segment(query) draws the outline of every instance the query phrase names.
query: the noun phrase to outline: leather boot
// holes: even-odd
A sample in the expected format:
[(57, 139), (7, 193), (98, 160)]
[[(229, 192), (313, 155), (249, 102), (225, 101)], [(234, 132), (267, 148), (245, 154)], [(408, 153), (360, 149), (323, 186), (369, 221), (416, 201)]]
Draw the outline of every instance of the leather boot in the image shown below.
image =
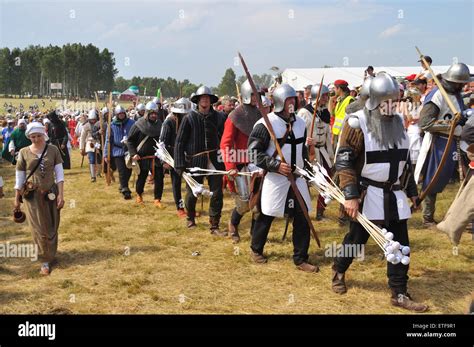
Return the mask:
[(220, 217), (211, 217), (209, 218), (210, 228), (210, 232), (212, 235), (221, 236), (227, 236), (227, 232), (223, 231), (220, 231), (219, 226), (220, 221)]
[(262, 254), (257, 253), (252, 250), (251, 251), (251, 258), (254, 262), (259, 264), (263, 264), (267, 263), (267, 258)]
[(194, 228), (196, 227), (195, 218), (195, 214), (188, 212), (187, 219), (187, 228)]
[(231, 222), (232, 221), (229, 221), (228, 226), (228, 232), (234, 244), (239, 243), (240, 241), (240, 236), (238, 232), (238, 226), (233, 225)]
[(341, 273), (337, 272), (337, 271), (333, 265), (332, 270), (332, 289), (335, 293), (340, 294), (345, 294), (347, 291), (347, 289), (345, 281), (345, 273)]
[(317, 266), (315, 266), (306, 262), (304, 262), (296, 266), (298, 270), (305, 271), (303, 272), (315, 273), (319, 272), (319, 267)]
[(131, 192), (128, 190), (123, 190), (123, 188), (121, 192), (123, 196), (123, 197), (125, 200), (129, 200), (132, 199)]
[(396, 292), (392, 290), (391, 304), (394, 306), (400, 307), (405, 309), (408, 310), (420, 313), (423, 312), (427, 311), (429, 307), (426, 304), (420, 303), (413, 301), (413, 300), (408, 292), (404, 293), (396, 293)]

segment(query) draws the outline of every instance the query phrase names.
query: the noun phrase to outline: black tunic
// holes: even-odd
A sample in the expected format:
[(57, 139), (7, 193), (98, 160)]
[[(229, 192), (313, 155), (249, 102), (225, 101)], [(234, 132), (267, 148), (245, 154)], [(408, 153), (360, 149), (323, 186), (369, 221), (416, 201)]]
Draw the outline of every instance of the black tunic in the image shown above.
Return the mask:
[[(51, 121), (48, 128), (48, 135), (50, 143), (54, 145), (59, 149), (61, 156), (63, 160), (63, 169), (70, 169), (71, 167), (69, 152), (67, 147), (68, 139), (68, 133), (67, 129), (65, 125), (62, 121), (58, 120), (56, 121)], [(60, 148), (63, 144), (64, 148)]]
[[(175, 164), (175, 168), (180, 169), (188, 167), (193, 167), (208, 168), (208, 158), (217, 170), (226, 170), (221, 157), (220, 159), (218, 153), (220, 146), (220, 142), (224, 129), (225, 117), (222, 113), (218, 112), (211, 108), (209, 114), (203, 115), (197, 111), (193, 111), (184, 117), (176, 138), (174, 153)], [(209, 151), (209, 154), (196, 155), (206, 151)]]
[(174, 151), (177, 134), (182, 122), (184, 115), (182, 114), (172, 114), (167, 117), (162, 126), (160, 138), (160, 142), (164, 143), (167, 150), (171, 156), (174, 156)]

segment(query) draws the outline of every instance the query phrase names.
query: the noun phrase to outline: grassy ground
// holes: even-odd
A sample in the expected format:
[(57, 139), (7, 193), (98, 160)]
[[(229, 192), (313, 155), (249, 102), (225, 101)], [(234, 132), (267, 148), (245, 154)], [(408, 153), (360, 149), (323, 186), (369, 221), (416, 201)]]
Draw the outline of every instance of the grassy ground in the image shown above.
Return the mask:
[[(313, 241), (310, 249), (311, 261), (320, 265), (321, 271), (316, 274), (307, 274), (295, 269), (291, 259), (292, 247), (291, 241), (281, 241), (285, 221), (279, 220), (273, 224), (265, 251), (269, 258), (268, 265), (256, 265), (249, 260), (249, 216), (244, 217), (241, 228), (243, 239), (237, 247), (228, 238), (216, 238), (209, 234), (206, 214), (198, 220), (198, 229), (187, 231), (184, 221), (177, 218), (172, 200), (170, 180), (167, 175), (164, 199), (168, 208), (162, 212), (152, 206), (152, 186), (146, 185), (145, 206), (138, 206), (132, 201), (124, 201), (119, 195), (116, 183), (107, 187), (103, 178), (93, 184), (89, 182), (87, 162), (80, 168), (80, 154), (74, 150), (72, 161), (73, 169), (66, 172), (65, 207), (61, 214), (59, 241), (58, 264), (48, 278), (38, 275), (39, 264), (24, 258), (0, 258), (0, 313), (243, 313), (304, 314), (347, 313), (402, 314), (407, 312), (390, 305), (386, 274), (386, 264), (374, 242), (370, 240), (365, 250), (365, 261), (353, 263), (346, 276), (349, 292), (342, 296), (332, 293), (330, 280), (332, 259), (324, 256), (324, 246), (342, 240), (347, 229), (337, 227), (337, 205), (331, 204), (327, 212), (327, 220), (315, 223), (323, 248), (319, 249)], [(472, 270), (474, 247), (470, 234), (464, 234), (458, 256), (452, 255), (452, 249), (447, 237), (439, 232), (421, 228), (421, 217), (418, 212), (409, 223), (412, 253), (409, 287), (413, 296), (428, 303), (432, 313), (465, 313), (470, 299), (470, 294), (474, 287), (474, 274)], [(31, 243), (31, 236), (26, 224), (20, 225), (11, 222), (13, 198), (14, 171), (12, 166), (0, 164), (0, 173), (5, 181), (5, 198), (0, 201), (0, 242)], [(457, 186), (450, 186), (438, 198), (436, 217), (441, 220), (456, 192)], [(232, 202), (226, 193), (223, 215), (223, 225), (229, 220)], [(197, 250), (200, 256), (192, 255)]]
[[(312, 261), (322, 266), (319, 274), (308, 274), (295, 270), (291, 260), (292, 246), (290, 241), (280, 242), (283, 229), (282, 219), (273, 225), (266, 251), (269, 256), (269, 263), (263, 266), (254, 264), (249, 260), (249, 235), (243, 231), (243, 241), (236, 247), (227, 239), (213, 237), (208, 232), (206, 215), (198, 219), (198, 229), (191, 231), (186, 229), (183, 221), (178, 219), (171, 203), (172, 195), (168, 176), (164, 197), (169, 207), (164, 211), (158, 211), (152, 204), (149, 185), (143, 208), (120, 198), (116, 184), (107, 187), (101, 178), (94, 184), (89, 183), (87, 168), (80, 168), (80, 156), (76, 150), (73, 156), (73, 169), (66, 173), (66, 205), (61, 216), (58, 264), (50, 276), (45, 278), (38, 275), (38, 264), (27, 259), (9, 258), (0, 260), (0, 312), (5, 313), (302, 313), (405, 313), (389, 305), (385, 263), (381, 259), (379, 250), (371, 240), (366, 248), (366, 260), (354, 263), (346, 276), (350, 291), (344, 296), (333, 294), (330, 288), (331, 258), (324, 258), (324, 245), (341, 241), (346, 230), (336, 225), (336, 205), (331, 205), (327, 214), (329, 220), (315, 224), (321, 238), (323, 249), (318, 249), (313, 242), (310, 251)], [(418, 213), (410, 222), (410, 234), (413, 252), (410, 270), (410, 290), (415, 297), (429, 303), (434, 313), (465, 313), (474, 281), (472, 266), (474, 248), (469, 234), (463, 235), (459, 256), (453, 256), (447, 237), (439, 232), (422, 229)], [(26, 225), (18, 225), (11, 222), (12, 190), (14, 172), (12, 167), (1, 166), (2, 174), (6, 182), (6, 198), (0, 202), (0, 242), (23, 243), (30, 242), (31, 238)], [(439, 197), (437, 218), (441, 218), (455, 192), (455, 187), (451, 186)], [(230, 198), (226, 195), (223, 220), (227, 223), (232, 205)], [(248, 230), (249, 218), (245, 216), (241, 230)], [(191, 256), (194, 251), (200, 252), (200, 256)]]

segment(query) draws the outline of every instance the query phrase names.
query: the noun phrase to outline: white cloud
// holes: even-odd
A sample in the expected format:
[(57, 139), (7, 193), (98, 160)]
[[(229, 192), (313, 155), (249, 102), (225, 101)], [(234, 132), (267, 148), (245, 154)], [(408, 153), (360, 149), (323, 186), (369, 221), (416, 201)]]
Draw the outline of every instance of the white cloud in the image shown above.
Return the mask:
[(193, 30), (201, 26), (205, 21), (207, 19), (211, 16), (211, 12), (206, 10), (205, 12), (200, 10), (196, 11), (188, 11), (180, 10), (178, 17), (165, 27), (163, 31), (165, 33), (176, 33), (185, 31), (189, 30)]
[(383, 38), (383, 39), (391, 37), (397, 35), (403, 28), (403, 24), (399, 23), (397, 24), (392, 26), (386, 29), (379, 34), (379, 38)]
[[(207, 19), (211, 16), (211, 12), (207, 10), (195, 10), (178, 13), (175, 19), (166, 24), (162, 23), (160, 26), (156, 24), (146, 26), (144, 23), (122, 22), (115, 24), (112, 28), (98, 36), (98, 39), (104, 41), (112, 41), (117, 40), (123, 43), (139, 43), (143, 46), (147, 46), (151, 48), (158, 48), (164, 45), (181, 47), (189, 41), (188, 36), (194, 34), (200, 30)], [(180, 40), (176, 40), (176, 35), (179, 35)]]
[(119, 23), (115, 25), (108, 31), (99, 36), (99, 40), (119, 39), (123, 42), (127, 42), (136, 40), (140, 40), (150, 38), (160, 33), (159, 27), (156, 25), (145, 27), (141, 27), (133, 26), (128, 23)]

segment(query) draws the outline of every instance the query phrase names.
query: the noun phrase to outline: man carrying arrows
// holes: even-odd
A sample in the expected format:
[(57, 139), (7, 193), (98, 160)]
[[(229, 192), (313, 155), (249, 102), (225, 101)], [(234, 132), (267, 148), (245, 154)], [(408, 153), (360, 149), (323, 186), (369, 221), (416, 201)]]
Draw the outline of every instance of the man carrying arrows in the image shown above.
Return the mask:
[[(267, 263), (267, 258), (263, 255), (263, 251), (271, 225), (275, 217), (283, 217), (286, 213), (293, 217), (293, 234), (292, 238), (294, 249), (293, 261), (299, 270), (313, 273), (319, 271), (318, 267), (308, 263), (308, 252), (310, 241), (310, 228), (306, 218), (307, 212), (311, 210), (311, 199), (306, 181), (299, 177), (294, 180), (296, 184), (292, 185), (291, 180), (296, 166), (303, 168), (308, 157), (306, 146), (306, 125), (304, 120), (295, 114), (297, 98), (295, 90), (289, 84), (282, 84), (273, 91), (274, 111), (265, 118), (260, 119), (255, 125), (249, 137), (248, 146), (249, 152), (258, 167), (264, 169), (267, 173), (263, 180), (261, 195), (261, 211), (252, 231), (251, 250), (251, 257), (257, 263)], [(281, 149), (279, 155), (272, 134), (277, 139)], [(295, 196), (299, 193), (302, 197), (302, 207)], [(266, 119), (268, 120), (272, 129), (270, 132)], [(295, 188), (300, 192), (295, 192)]]
[[(395, 79), (385, 72), (379, 72), (369, 86), (369, 97), (363, 109), (350, 116), (345, 122), (340, 138), (340, 146), (336, 156), (336, 171), (339, 177), (339, 184), (345, 196), (345, 210), (349, 217), (356, 218), (359, 211), (376, 224), (388, 229), (393, 235), (393, 240), (403, 245), (409, 246), (407, 221), (411, 216), (407, 195), (415, 204), (418, 197), (416, 185), (412, 175), (406, 175), (406, 168), (410, 166), (409, 153), (409, 140), (404, 128), (402, 116), (393, 112), (390, 106), (393, 101), (398, 99), (399, 86)], [(387, 270), (388, 284), (392, 291), (391, 305), (422, 313), (428, 309), (426, 305), (413, 301), (407, 291), (408, 271), (408, 264), (387, 262)], [(345, 273), (353, 261), (353, 254), (346, 253), (334, 258), (332, 281), (332, 288), (335, 293), (342, 294), (346, 293)], [(348, 234), (343, 239), (343, 249), (350, 249), (345, 245), (361, 245), (367, 242), (369, 234), (358, 221), (351, 220)]]
[[(212, 106), (218, 101), (218, 97), (214, 95), (209, 87), (201, 86), (190, 100), (197, 105), (197, 109), (190, 112), (183, 120), (176, 136), (174, 152), (175, 170), (180, 177), (186, 169), (192, 167), (197, 167), (202, 169), (223, 170), (224, 166), (219, 155), (219, 147), (224, 127), (225, 117), (219, 112), (214, 110)], [(223, 204), (222, 179), (222, 175), (209, 175), (207, 178), (212, 195), (209, 207), (209, 221), (211, 234), (217, 236), (227, 236), (227, 231), (221, 231), (219, 226)], [(191, 187), (187, 184), (187, 191), (185, 199), (185, 205), (187, 212), (187, 227), (192, 228), (196, 227), (195, 219), (196, 215), (195, 209), (197, 200), (192, 191)], [(202, 183), (205, 177), (201, 176), (196, 178), (197, 182)]]

